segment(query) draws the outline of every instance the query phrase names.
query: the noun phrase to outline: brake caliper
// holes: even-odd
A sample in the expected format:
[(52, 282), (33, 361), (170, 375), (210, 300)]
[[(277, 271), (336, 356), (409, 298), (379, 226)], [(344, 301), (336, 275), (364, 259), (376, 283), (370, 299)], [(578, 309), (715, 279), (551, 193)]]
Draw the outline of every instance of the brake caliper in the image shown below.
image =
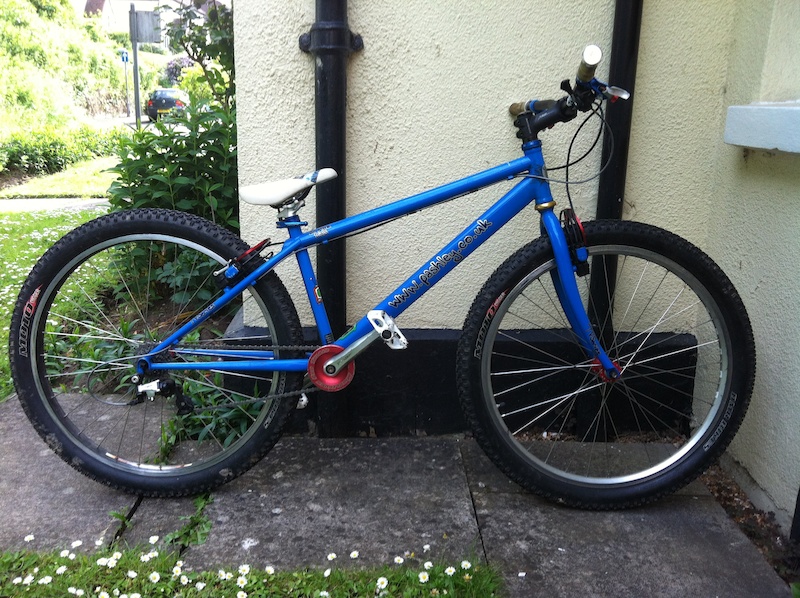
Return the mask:
[(224, 267), (217, 271), (213, 272), (214, 279), (220, 289), (230, 288), (236, 284), (253, 270), (258, 263), (253, 261), (266, 246), (270, 245), (271, 240), (268, 238), (263, 240), (237, 257), (230, 260)]
[(589, 273), (588, 252), (586, 245), (586, 238), (584, 229), (580, 220), (572, 209), (568, 208), (563, 210), (560, 215), (561, 224), (564, 231), (573, 265), (578, 276), (585, 276)]

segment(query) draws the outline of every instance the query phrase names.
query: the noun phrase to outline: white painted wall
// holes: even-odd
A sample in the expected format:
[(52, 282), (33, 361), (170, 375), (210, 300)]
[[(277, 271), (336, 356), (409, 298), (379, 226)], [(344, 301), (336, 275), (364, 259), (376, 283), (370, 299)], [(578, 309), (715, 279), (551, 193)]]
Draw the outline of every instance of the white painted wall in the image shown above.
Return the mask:
[[(717, 0), (702, 3), (676, 0), (670, 3), (645, 1), (624, 217), (654, 223), (677, 232), (702, 247), (727, 271), (743, 296), (753, 322), (760, 357), (753, 405), (730, 452), (762, 489), (763, 505), (775, 510), (784, 526), (790, 521), (800, 480), (800, 462), (792, 450), (800, 439), (799, 372), (797, 351), (800, 245), (796, 238), (800, 223), (800, 155), (745, 151), (722, 143), (727, 106), (759, 100), (800, 99), (800, 83), (797, 78), (799, 11), (796, 0)], [(354, 213), (517, 157), (519, 144), (506, 110), (510, 102), (537, 97), (557, 97), (559, 80), (573, 75), (585, 43), (610, 47), (614, 0), (583, 1), (566, 12), (563, 2), (515, 2), (451, 2), (350, 0), (350, 28), (364, 37), (365, 49), (349, 60), (347, 212)], [(303, 173), (314, 168), (313, 57), (299, 52), (297, 39), (314, 21), (313, 1), (236, 0), (236, 36), (240, 171), (242, 185)], [(496, 187), (348, 240), (348, 319), (357, 319), (444, 244), (500, 192)], [(538, 220), (530, 209), (490, 242), (400, 319), (399, 326), (459, 328), (477, 290), (504, 256), (538, 233)], [(243, 234), (250, 242), (275, 233), (272, 209), (242, 206)], [(543, 135), (550, 164), (561, 163), (574, 126), (566, 126)], [(588, 219), (594, 214), (595, 183), (578, 192), (578, 212)], [(313, 223), (313, 194), (304, 215)], [(607, 64), (597, 71), (601, 79), (607, 74)]]

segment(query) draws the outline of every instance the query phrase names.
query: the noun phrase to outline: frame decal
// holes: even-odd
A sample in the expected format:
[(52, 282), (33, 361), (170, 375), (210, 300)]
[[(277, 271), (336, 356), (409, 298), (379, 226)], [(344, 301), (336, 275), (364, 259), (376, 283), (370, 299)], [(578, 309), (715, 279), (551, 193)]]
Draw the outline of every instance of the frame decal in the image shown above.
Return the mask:
[(493, 223), (486, 219), (480, 219), (476, 221), (473, 231), (454, 241), (455, 249), (445, 250), (431, 259), (427, 267), (419, 275), (418, 279), (412, 279), (409, 286), (401, 288), (388, 303), (389, 307), (398, 308), (421, 289), (422, 285), (429, 287), (436, 283), (440, 272), (450, 264), (457, 264), (464, 259), (463, 253), (473, 242), (490, 228)]

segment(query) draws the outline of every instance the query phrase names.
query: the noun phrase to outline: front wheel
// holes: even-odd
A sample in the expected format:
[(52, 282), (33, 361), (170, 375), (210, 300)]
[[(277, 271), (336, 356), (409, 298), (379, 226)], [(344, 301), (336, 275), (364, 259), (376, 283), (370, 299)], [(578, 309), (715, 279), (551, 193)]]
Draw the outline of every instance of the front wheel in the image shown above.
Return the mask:
[[(212, 274), (249, 247), (229, 231), (193, 215), (165, 210), (126, 210), (96, 219), (67, 234), (40, 259), (24, 285), (12, 318), (10, 339), (12, 372), (22, 407), (43, 439), (68, 463), (94, 479), (129, 492), (151, 496), (173, 496), (206, 491), (242, 473), (264, 456), (277, 440), (292, 408), (291, 392), (299, 390), (301, 375), (260, 370), (237, 373), (213, 368), (224, 356), (218, 351), (236, 349), (244, 353), (271, 350), (274, 357), (292, 357), (303, 340), (299, 320), (285, 288), (274, 273), (268, 274), (164, 351), (154, 355), (153, 349), (180, 327), (205, 311), (209, 303), (221, 294)], [(137, 379), (137, 362), (143, 355), (184, 368)], [(140, 384), (159, 385), (159, 392), (143, 393)]]
[(534, 493), (577, 507), (602, 509), (632, 506), (653, 500), (688, 483), (705, 470), (730, 442), (745, 414), (754, 381), (755, 351), (751, 327), (742, 302), (728, 278), (710, 258), (688, 242), (664, 230), (634, 222), (598, 221), (585, 224), (590, 273), (578, 280), (587, 313), (604, 348), (623, 374), (617, 381), (604, 380), (599, 367), (586, 356), (566, 320), (550, 278), (555, 266), (548, 239), (534, 241), (509, 258), (488, 280), (471, 307), (459, 345), (457, 367), (460, 398), (465, 414), (486, 454), (510, 477)]

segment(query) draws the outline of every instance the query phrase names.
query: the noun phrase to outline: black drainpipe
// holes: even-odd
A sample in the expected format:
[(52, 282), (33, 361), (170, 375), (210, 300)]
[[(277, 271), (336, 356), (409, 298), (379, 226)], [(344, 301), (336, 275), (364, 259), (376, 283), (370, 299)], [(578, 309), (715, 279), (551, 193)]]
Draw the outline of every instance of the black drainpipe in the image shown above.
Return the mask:
[[(347, 60), (350, 54), (363, 48), (363, 39), (351, 32), (348, 25), (346, 0), (316, 0), (316, 20), (309, 32), (301, 35), (299, 41), (300, 49), (315, 56), (315, 120), (316, 168), (332, 167), (337, 171), (338, 177), (316, 188), (316, 223), (318, 227), (346, 217), (345, 183), (346, 179), (346, 76)], [(342, 335), (346, 329), (346, 242), (342, 239), (317, 246), (317, 280), (330, 321), (334, 337)], [(345, 390), (331, 397), (321, 397), (316, 403), (318, 434), (323, 437), (337, 437), (354, 435), (354, 424)], [(329, 343), (335, 339), (324, 339)]]
[[(316, 20), (310, 31), (300, 36), (299, 43), (301, 51), (312, 53), (316, 57), (315, 78), (316, 168), (332, 167), (337, 171), (339, 177), (316, 188), (316, 223), (318, 227), (346, 217), (345, 185), (346, 177), (346, 74), (347, 60), (350, 54), (363, 48), (362, 37), (352, 34), (347, 23), (347, 0), (316, 0)], [(317, 272), (318, 282), (330, 320), (334, 335), (338, 338), (346, 329), (346, 268), (344, 239), (319, 246), (317, 250)]]
[[(631, 92), (630, 100), (608, 103), (605, 118), (613, 134), (613, 154), (609, 135), (604, 135), (601, 163), (609, 165), (599, 177), (596, 219), (621, 219), (624, 205), (624, 197), (633, 105), (643, 0), (616, 0), (608, 82)], [(609, 321), (605, 318), (598, 318), (596, 314), (607, 314), (609, 307), (609, 298), (613, 296), (615, 286), (616, 258), (608, 256), (604, 265), (593, 264), (593, 270), (609, 272), (608, 278), (591, 276), (590, 291), (596, 313), (589, 314), (595, 323)], [(604, 329), (598, 331), (606, 347), (614, 335), (609, 323)]]
[(609, 154), (611, 148), (607, 136), (603, 139), (602, 164), (610, 160), (608, 167), (601, 175), (599, 180), (598, 199), (596, 218), (601, 219), (607, 218), (620, 219), (622, 214), (633, 105), (643, 0), (617, 0), (615, 11), (608, 80), (609, 84), (617, 86), (631, 92), (631, 98), (626, 101), (618, 101), (607, 105), (606, 120), (613, 133), (613, 154)]

